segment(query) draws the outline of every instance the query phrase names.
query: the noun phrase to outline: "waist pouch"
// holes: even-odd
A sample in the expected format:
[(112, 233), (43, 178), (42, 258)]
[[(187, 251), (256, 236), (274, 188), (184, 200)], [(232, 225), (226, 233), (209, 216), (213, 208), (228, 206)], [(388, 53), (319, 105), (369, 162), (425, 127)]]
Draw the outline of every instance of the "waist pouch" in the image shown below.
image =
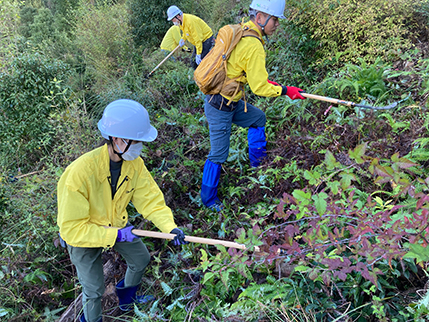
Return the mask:
[(207, 95), (209, 96), (208, 103), (213, 107), (222, 111), (232, 112), (237, 106), (239, 102), (233, 102), (233, 101), (228, 105), (227, 106), (228, 101), (229, 100), (223, 97), (223, 96), (219, 94), (214, 94), (216, 95)]

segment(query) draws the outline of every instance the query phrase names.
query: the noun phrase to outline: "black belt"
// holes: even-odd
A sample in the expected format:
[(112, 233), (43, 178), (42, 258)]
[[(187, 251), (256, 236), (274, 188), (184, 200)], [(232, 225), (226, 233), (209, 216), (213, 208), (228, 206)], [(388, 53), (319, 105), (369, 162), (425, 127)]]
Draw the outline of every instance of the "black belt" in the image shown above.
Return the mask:
[(209, 99), (208, 101), (210, 105), (219, 110), (222, 111), (232, 112), (237, 107), (238, 103), (233, 101), (228, 105), (227, 106), (228, 100), (221, 95), (220, 94), (216, 94), (214, 95), (209, 95)]

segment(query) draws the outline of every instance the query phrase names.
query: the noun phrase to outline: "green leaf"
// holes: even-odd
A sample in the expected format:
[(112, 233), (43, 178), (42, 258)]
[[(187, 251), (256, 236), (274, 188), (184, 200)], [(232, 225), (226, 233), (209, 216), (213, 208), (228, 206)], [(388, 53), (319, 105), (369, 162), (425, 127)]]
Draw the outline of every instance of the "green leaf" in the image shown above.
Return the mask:
[(405, 158), (399, 158), (399, 153), (395, 153), (395, 154), (391, 156), (391, 159), (394, 163), (394, 165), (401, 169), (405, 169), (409, 168), (413, 166), (417, 166), (417, 164)]
[(310, 200), (311, 196), (311, 193), (309, 192), (307, 193), (301, 190), (295, 189), (292, 194), (297, 200), (302, 201), (306, 201)]
[(367, 144), (365, 144), (367, 143), (356, 146), (354, 150), (349, 150), (349, 156), (350, 158), (355, 160), (358, 164), (360, 164), (364, 163), (364, 160), (361, 158), (365, 155)]
[(328, 151), (325, 154), (325, 163), (327, 167), (328, 170), (332, 170), (340, 166), (340, 163), (336, 161), (336, 159), (332, 152)]
[(0, 309), (0, 317), (5, 316), (10, 312), (5, 309), (1, 308)]
[(315, 206), (317, 211), (319, 215), (323, 215), (326, 211), (327, 205), (326, 199), (328, 198), (328, 194), (322, 192), (317, 195), (313, 195), (312, 198), (314, 201)]
[(328, 188), (330, 188), (332, 193), (334, 194), (338, 194), (340, 185), (340, 182), (336, 181), (332, 181), (334, 182), (328, 182), (327, 184)]
[(342, 172), (339, 174), (342, 179), (340, 180), (341, 186), (343, 190), (348, 189), (346, 188), (350, 187), (351, 183), (352, 180), (356, 180), (355, 174), (346, 172)]
[(299, 272), (306, 272), (311, 269), (309, 268), (311, 267), (306, 266), (298, 265), (300, 266), (295, 266), (294, 269), (294, 271)]
[(410, 251), (403, 256), (403, 258), (415, 258), (417, 263), (429, 261), (429, 249), (428, 247), (424, 247), (420, 245), (416, 244), (410, 244), (409, 247), (410, 247)]
[(230, 270), (225, 270), (227, 271), (222, 271), (220, 275), (221, 275), (221, 280), (227, 290), (228, 290), (228, 285)]
[(203, 284), (204, 284), (208, 281), (212, 279), (214, 277), (215, 273), (209, 272), (210, 273), (206, 273), (204, 276)]
[(315, 171), (316, 172), (311, 172), (305, 169), (304, 176), (309, 182), (309, 184), (314, 185), (316, 185), (320, 183), (320, 180), (319, 180), (321, 176), (319, 172)]
[(167, 283), (163, 282), (161, 282), (161, 286), (163, 290), (165, 295), (168, 296), (172, 294), (173, 290)]

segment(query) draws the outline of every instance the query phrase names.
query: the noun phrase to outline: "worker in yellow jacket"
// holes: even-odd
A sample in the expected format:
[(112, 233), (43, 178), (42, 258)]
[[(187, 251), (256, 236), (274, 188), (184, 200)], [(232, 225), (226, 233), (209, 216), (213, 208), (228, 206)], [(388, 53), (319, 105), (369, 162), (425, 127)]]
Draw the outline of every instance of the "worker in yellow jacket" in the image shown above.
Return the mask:
[[(167, 54), (175, 49), (179, 44), (181, 38), (181, 34), (180, 27), (175, 25), (172, 25), (166, 33), (160, 45), (161, 50)], [(182, 51), (190, 51), (187, 46), (184, 45), (182, 48)]]
[(104, 248), (113, 248), (123, 256), (128, 266), (124, 278), (117, 283), (116, 287), (120, 309), (127, 311), (133, 308), (133, 303), (144, 303), (154, 299), (151, 295), (137, 296), (136, 292), (140, 285), (143, 273), (150, 260), (150, 255), (142, 240), (132, 233), (133, 226), (128, 222), (127, 206), (131, 201), (138, 212), (145, 218), (155, 224), (161, 231), (176, 234), (174, 244), (179, 245), (186, 243), (183, 231), (177, 228), (170, 208), (166, 206), (163, 194), (153, 179), (140, 156), (143, 141), (153, 141), (157, 135), (157, 131), (150, 123), (148, 113), (142, 105), (132, 100), (121, 99), (110, 103), (105, 109), (102, 117), (98, 124), (98, 128), (105, 139), (105, 145), (83, 155), (69, 165), (59, 180), (57, 192), (58, 208), (57, 222), (59, 227), (61, 240), (67, 248), (72, 262), (75, 266), (82, 289), (83, 313), (80, 317), (80, 321), (96, 322), (101, 321), (102, 312), (101, 299), (104, 292), (104, 280), (101, 254)]
[(193, 55), (192, 66), (194, 69), (199, 65), (201, 61), (209, 52), (213, 45), (213, 32), (209, 26), (200, 18), (194, 15), (183, 13), (178, 7), (173, 5), (167, 9), (167, 20), (172, 21), (174, 25), (179, 26), (182, 33), (182, 37), (178, 44), (183, 46), (187, 40), (194, 46)]
[[(218, 187), (220, 176), (221, 166), (227, 159), (229, 152), (231, 128), (232, 123), (248, 129), (249, 160), (252, 167), (258, 167), (266, 154), (266, 143), (265, 128), (266, 118), (265, 113), (242, 99), (243, 90), (236, 91), (237, 88), (242, 88), (247, 83), (254, 94), (267, 97), (277, 97), (281, 95), (286, 95), (293, 99), (305, 99), (299, 92), (303, 91), (297, 87), (283, 86), (269, 80), (265, 64), (266, 53), (263, 46), (264, 42), (263, 36), (267, 37), (273, 34), (279, 25), (279, 19), (284, 18), (285, 0), (253, 0), (249, 11), (250, 21), (244, 24), (243, 28), (249, 28), (255, 36), (242, 37), (233, 50), (227, 62), (227, 77), (236, 80), (224, 89), (220, 94), (212, 95), (206, 95), (205, 102), (205, 113), (209, 126), (211, 149), (204, 166), (201, 191), (201, 197), (204, 205), (219, 212), (224, 207), (218, 196)], [(231, 99), (233, 101), (227, 105)]]

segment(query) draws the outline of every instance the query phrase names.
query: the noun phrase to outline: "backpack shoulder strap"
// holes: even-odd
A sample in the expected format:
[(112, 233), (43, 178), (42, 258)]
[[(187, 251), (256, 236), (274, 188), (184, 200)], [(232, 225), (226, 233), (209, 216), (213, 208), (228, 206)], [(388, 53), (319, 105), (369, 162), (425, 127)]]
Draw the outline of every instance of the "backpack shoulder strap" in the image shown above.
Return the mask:
[(251, 29), (247, 26), (243, 28), (243, 31), (242, 38), (245, 37), (252, 37), (257, 38), (262, 44), (262, 40), (259, 35), (256, 31)]

